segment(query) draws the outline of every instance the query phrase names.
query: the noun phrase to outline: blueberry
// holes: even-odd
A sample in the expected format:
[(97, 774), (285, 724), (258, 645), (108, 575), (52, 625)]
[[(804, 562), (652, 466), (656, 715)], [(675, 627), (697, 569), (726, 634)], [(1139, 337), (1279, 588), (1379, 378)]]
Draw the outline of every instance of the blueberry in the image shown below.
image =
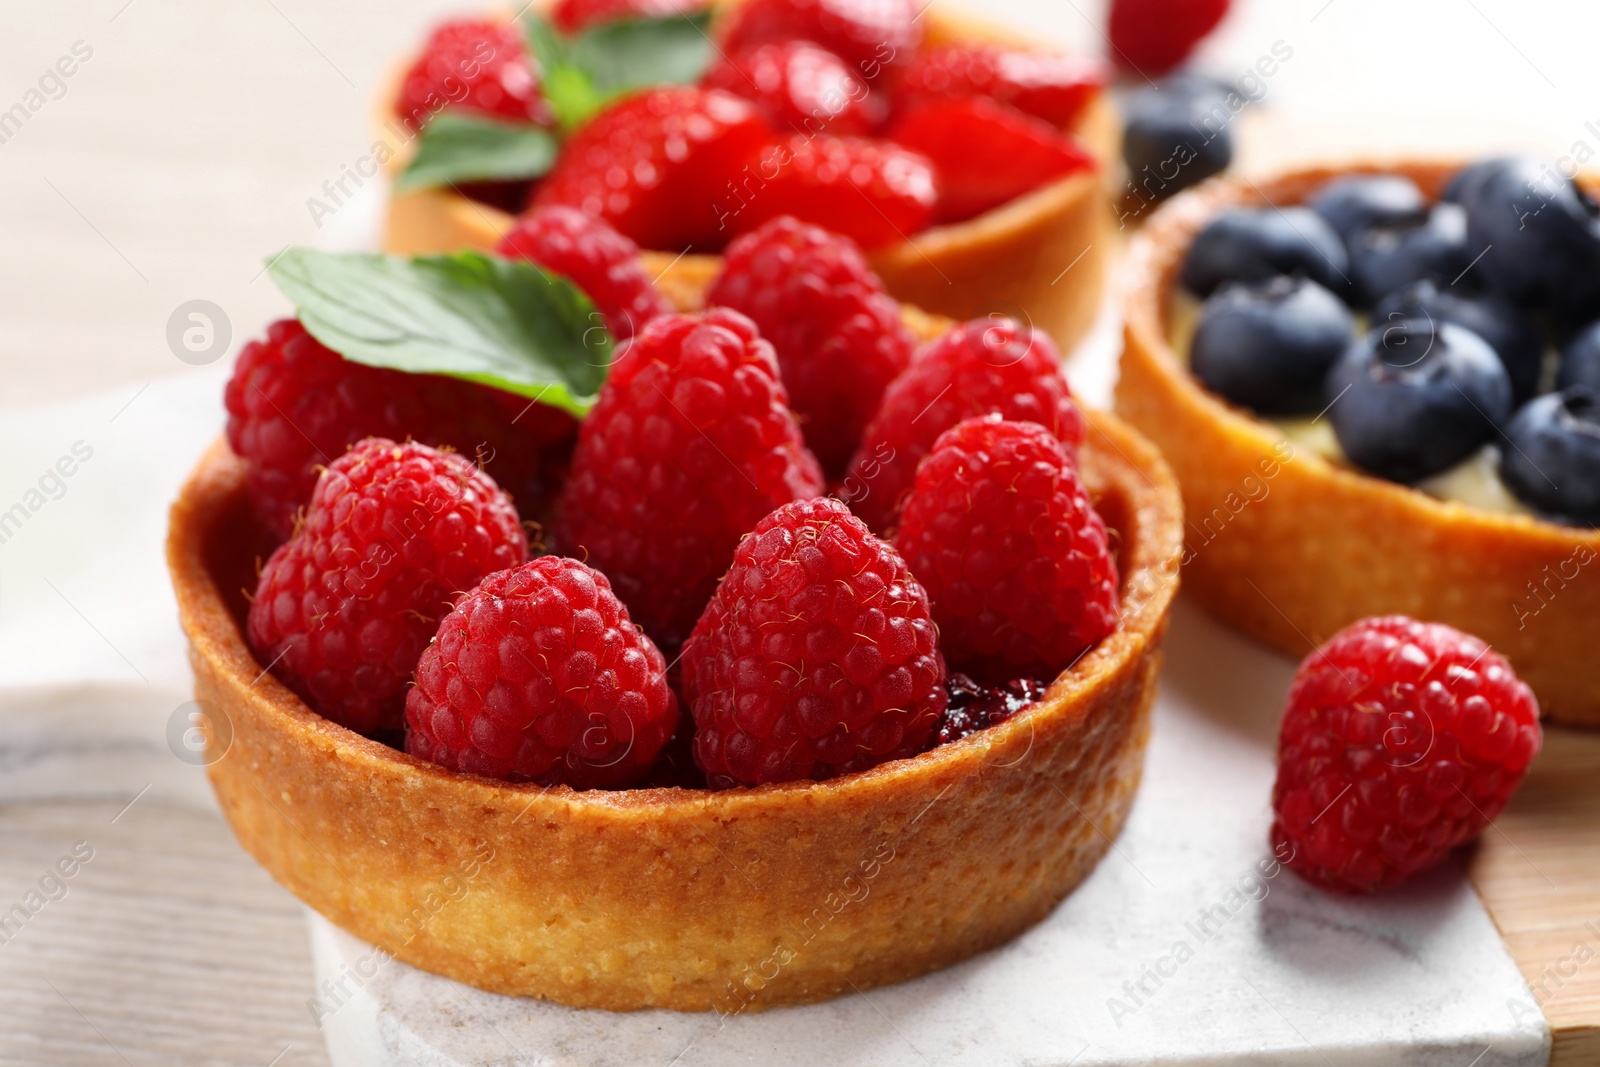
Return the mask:
[(1347, 244), (1360, 232), (1378, 226), (1388, 227), (1418, 224), (1427, 217), (1427, 205), (1421, 190), (1409, 179), (1394, 175), (1354, 175), (1328, 181), (1308, 200), (1308, 205), (1321, 216)]
[(1306, 207), (1269, 208), (1235, 209), (1222, 213), (1197, 235), (1188, 253), (1182, 271), (1182, 282), (1191, 292), (1206, 298), (1224, 281), (1262, 281), (1280, 274), (1300, 274), (1341, 295), (1349, 286), (1347, 253), (1336, 233), (1320, 217)]
[(1520, 404), (1533, 395), (1538, 385), (1544, 357), (1544, 342), (1537, 324), (1514, 304), (1492, 293), (1467, 294), (1424, 280), (1389, 295), (1373, 309), (1371, 320), (1374, 325), (1394, 324), (1404, 319), (1417, 318), (1452, 324), (1470, 330), (1488, 343), (1506, 368), (1511, 383), (1514, 404)]
[(1549, 515), (1577, 525), (1600, 526), (1600, 393), (1585, 386), (1575, 386), (1539, 397), (1525, 405), (1506, 427), (1506, 446), (1502, 452), (1499, 470), (1503, 483), (1519, 500)]
[(1259, 413), (1271, 415), (1314, 413), (1324, 404), (1322, 389), (1327, 373), (1350, 343), (1353, 324), (1350, 313), (1338, 298), (1311, 280), (1281, 275), (1263, 282), (1226, 284), (1205, 302), (1191, 347), (1191, 367), (1196, 376), (1215, 393)]
[(1519, 303), (1550, 305), (1564, 315), (1600, 311), (1600, 228), (1596, 205), (1575, 184), (1538, 159), (1520, 157), (1494, 161), (1460, 192), (1468, 217), (1468, 245), (1475, 250), (1489, 249), (1476, 268), (1493, 288)]
[(1600, 321), (1596, 321), (1578, 332), (1562, 350), (1557, 383), (1558, 390), (1581, 384), (1600, 393)]
[(1366, 307), (1395, 291), (1420, 280), (1430, 280), (1446, 286), (1459, 282), (1463, 285), (1476, 282), (1471, 268), (1474, 253), (1468, 250), (1466, 213), (1459, 205), (1446, 203), (1435, 206), (1422, 223), (1370, 229), (1358, 234), (1349, 244), (1350, 270), (1356, 301)]
[(1210, 92), (1187, 85), (1171, 87), (1164, 85), (1128, 94), (1124, 102), (1125, 125), (1123, 154), (1134, 196), (1146, 203), (1162, 200), (1226, 169), (1234, 156), (1231, 123), (1234, 116), (1219, 86)]
[(1477, 161), (1461, 169), (1454, 174), (1441, 193), (1439, 199), (1444, 202), (1463, 203), (1466, 192), (1487, 174), (1504, 164), (1507, 157), (1496, 157)]
[(1326, 392), (1333, 429), (1346, 456), (1358, 467), (1396, 482), (1411, 483), (1441, 472), (1469, 457), (1494, 435), (1496, 426), (1511, 413), (1511, 387), (1504, 368), (1489, 345), (1474, 333), (1449, 323), (1438, 325), (1423, 319), (1376, 327), (1350, 346), (1328, 376)]

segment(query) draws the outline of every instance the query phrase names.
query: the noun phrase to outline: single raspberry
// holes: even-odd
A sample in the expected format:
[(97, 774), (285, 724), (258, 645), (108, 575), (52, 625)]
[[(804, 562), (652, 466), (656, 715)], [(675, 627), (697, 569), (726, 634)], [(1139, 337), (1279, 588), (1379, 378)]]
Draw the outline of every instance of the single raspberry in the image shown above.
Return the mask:
[(457, 594), (475, 586), (485, 575), (526, 560), (527, 541), (510, 499), (466, 458), (422, 445), (371, 437), (337, 459), (319, 478), (304, 523), (292, 538), (274, 551), (261, 573), (248, 618), (249, 639), (259, 661), (324, 717), (364, 734), (401, 727), (406, 686), (426, 645)]
[(558, 0), (549, 10), (550, 22), (565, 34), (575, 34), (598, 25), (623, 20), (645, 18), (663, 18), (697, 12), (706, 8), (710, 0)]
[(1043, 699), (1048, 689), (1048, 682), (1027, 678), (1014, 678), (1001, 685), (985, 686), (962, 673), (951, 673), (947, 679), (948, 704), (940, 723), (936, 744), (946, 744), (1008, 720)]
[(756, 104), (779, 131), (816, 135), (824, 131), (842, 136), (870, 134), (884, 118), (884, 104), (852, 67), (834, 54), (807, 41), (770, 42), (725, 57), (708, 71), (701, 83), (742, 96)]
[(1348, 893), (1388, 888), (1439, 862), (1454, 848), (1476, 837), (1504, 808), (1542, 744), (1537, 700), (1504, 659), (1479, 639), (1441, 624), (1423, 623), (1400, 615), (1365, 619), (1345, 629), (1302, 662), (1292, 685), (1281, 727), (1271, 837), (1275, 852), (1303, 877), (1326, 888)]
[(746, 233), (777, 217), (788, 214), (810, 221), (825, 220), (828, 228), (870, 249), (901, 241), (929, 226), (940, 198), (932, 164), (919, 154), (889, 142), (859, 138), (796, 135), (770, 146), (757, 161), (728, 183), (716, 206), (720, 224), (730, 233)]
[(869, 82), (886, 70), (903, 66), (912, 59), (923, 38), (923, 26), (916, 0), (749, 0), (733, 10), (724, 37), (724, 47), (731, 52), (773, 41), (808, 40), (840, 56)]
[(294, 529), (295, 514), (310, 499), (319, 471), (364, 437), (379, 436), (450, 447), (470, 457), (482, 458), (501, 485), (514, 495), (530, 518), (540, 512), (551, 495), (576, 433), (576, 420), (559, 409), (463, 380), (442, 376), (410, 374), (349, 362), (313, 338), (297, 320), (287, 319), (272, 323), (265, 338), (245, 344), (225, 391), (228, 441), (235, 452), (249, 462), (248, 488), (258, 513), (273, 532), (284, 538)]
[(649, 90), (627, 97), (595, 117), (566, 143), (553, 169), (540, 184), (533, 198), (533, 206), (567, 205), (599, 218), (646, 249), (717, 249), (729, 236), (721, 230), (715, 205), (720, 190), (746, 167), (775, 136), (771, 126), (750, 102), (726, 92), (676, 85)]
[(1094, 159), (1074, 139), (1045, 122), (984, 97), (963, 97), (931, 102), (910, 112), (889, 130), (889, 139), (931, 159), (939, 188), (938, 221), (959, 222), (991, 210), (1044, 185), (1096, 167)]
[(667, 682), (665, 661), (655, 644), (635, 626), (603, 574), (576, 560), (549, 555), (490, 575), (457, 602), (422, 655), (405, 706), (407, 752), (456, 771), (516, 782), (569, 785), (578, 789), (623, 787), (636, 781), (651, 765), (678, 725), (678, 704)]
[(873, 529), (884, 533), (892, 528), (905, 493), (910, 491), (919, 462), (933, 447), (940, 435), (966, 418), (995, 413), (1009, 420), (1039, 423), (1052, 431), (1073, 453), (1085, 437), (1085, 422), (1061, 373), (1059, 352), (1049, 338), (1010, 319), (976, 320), (954, 327), (914, 357), (910, 366), (890, 384), (848, 468), (840, 494)]
[(747, 318), (725, 308), (696, 316), (666, 315), (651, 322), (616, 359), (595, 406), (582, 424), (570, 476), (558, 509), (557, 542), (563, 552), (582, 557), (605, 573), (634, 618), (670, 656), (689, 634), (731, 558), (742, 534), (779, 504), (820, 495), (823, 485), (817, 461), (804, 444), (790, 409), (772, 348)]
[(1117, 628), (1118, 578), (1106, 527), (1077, 474), (1075, 460), (1052, 432), (1035, 423), (1011, 422), (992, 415), (964, 421), (942, 435), (919, 467), (892, 542), (927, 588), (947, 661), (984, 683), (996, 684), (1021, 675), (1052, 679)]
[(818, 499), (787, 504), (766, 517), (740, 542), (731, 566), (697, 624), (684, 653), (684, 690), (696, 724), (695, 755), (712, 788), (838, 776), (917, 754), (927, 747), (946, 707), (945, 668), (924, 591), (899, 555), (834, 499)]
[(1218, 25), (1229, 10), (1231, 0), (1111, 0), (1108, 35), (1117, 64), (1147, 77), (1158, 77), (1177, 67), (1191, 54), (1200, 41)]
[(592, 218), (573, 208), (555, 205), (536, 209), (520, 217), (497, 247), (499, 255), (531, 261), (568, 279), (594, 302), (614, 340), (627, 341), (648, 321), (672, 310), (671, 304), (655, 286), (639, 261), (637, 245), (599, 219)]
[(708, 304), (729, 307), (748, 315), (777, 351), (782, 377), (810, 447), (828, 472), (838, 474), (854, 451), (887, 386), (909, 363), (915, 343), (896, 301), (889, 297), (852, 240), (783, 216), (736, 240), (728, 249), (722, 271), (707, 292)]
[(992, 44), (968, 44), (942, 45), (922, 51), (897, 82), (894, 91), (896, 112), (906, 113), (930, 102), (959, 97), (986, 96), (1060, 128), (1075, 123), (1086, 105), (1098, 95), (1110, 81), (1113, 74), (1107, 63), (1097, 58), (1046, 51), (1008, 49)]
[(433, 115), (446, 108), (456, 108), (514, 122), (549, 122), (549, 110), (540, 92), (536, 68), (529, 56), (521, 33), (510, 23), (461, 18), (440, 24), (428, 38), (421, 55), (403, 77), (395, 112), (415, 128), (425, 125)]

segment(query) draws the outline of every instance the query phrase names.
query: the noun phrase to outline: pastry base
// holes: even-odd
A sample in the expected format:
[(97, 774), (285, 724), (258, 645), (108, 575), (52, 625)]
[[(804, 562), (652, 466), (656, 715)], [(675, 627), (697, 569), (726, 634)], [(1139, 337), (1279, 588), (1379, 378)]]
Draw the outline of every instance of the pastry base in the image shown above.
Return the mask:
[(1480, 636), (1508, 658), (1537, 694), (1547, 717), (1570, 724), (1600, 726), (1600, 673), (1591, 669), (1600, 638), (1600, 533), (1446, 502), (1291, 448), (1274, 427), (1201, 388), (1169, 345), (1168, 303), (1192, 236), (1224, 206), (1297, 203), (1332, 176), (1352, 172), (1394, 172), (1412, 177), (1431, 197), (1461, 164), (1408, 162), (1312, 167), (1268, 181), (1222, 179), (1181, 195), (1158, 211), (1132, 247), (1125, 310), (1125, 342), (1114, 408), (1158, 445), (1179, 478), (1187, 516), (1184, 585), (1210, 612), (1264, 642), (1300, 657), (1358, 618), (1394, 612), (1444, 622)]

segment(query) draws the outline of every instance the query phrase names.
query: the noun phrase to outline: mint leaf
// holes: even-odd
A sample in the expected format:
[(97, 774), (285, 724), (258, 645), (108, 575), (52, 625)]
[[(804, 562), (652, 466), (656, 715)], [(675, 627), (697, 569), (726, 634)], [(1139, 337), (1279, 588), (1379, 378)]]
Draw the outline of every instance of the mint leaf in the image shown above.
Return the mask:
[(540, 127), (460, 114), (446, 110), (435, 116), (422, 130), (416, 154), (394, 185), (398, 192), (471, 181), (536, 178), (548, 172), (557, 157), (558, 143), (553, 135)]
[(688, 84), (697, 82), (710, 64), (714, 49), (709, 33), (710, 12), (699, 12), (691, 14), (612, 21), (583, 32), (570, 42), (570, 62), (586, 72), (601, 95), (610, 98), (632, 89), (659, 84)]
[(613, 345), (592, 302), (570, 282), (527, 262), (502, 259), (474, 251), (410, 259), (366, 253), (333, 253), (293, 247), (268, 264), (274, 282), (294, 302), (300, 321), (316, 339), (353, 362), (414, 373), (437, 373), (475, 381), (543, 401), (582, 417), (594, 402), (612, 359)]
[(604, 106), (606, 100), (596, 88), (590, 78), (581, 68), (569, 64), (546, 69), (542, 89), (563, 132), (570, 133), (580, 127)]
[(553, 69), (566, 65), (570, 62), (568, 45), (565, 38), (538, 12), (530, 7), (519, 16), (530, 56), (537, 64), (541, 73), (547, 73)]

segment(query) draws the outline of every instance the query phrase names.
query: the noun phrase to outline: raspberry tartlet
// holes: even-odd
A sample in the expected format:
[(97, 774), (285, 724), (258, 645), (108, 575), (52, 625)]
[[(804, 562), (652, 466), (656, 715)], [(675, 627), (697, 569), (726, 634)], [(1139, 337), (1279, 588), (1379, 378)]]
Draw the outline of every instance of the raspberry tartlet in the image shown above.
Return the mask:
[[(231, 743), (207, 769), (238, 840), (280, 882), (328, 919), (413, 965), (489, 990), (589, 1008), (740, 1012), (810, 1001), (913, 977), (995, 946), (1039, 921), (1092, 870), (1125, 820), (1139, 780), (1182, 536), (1177, 487), (1155, 449), (1111, 414), (1088, 411), (1069, 447), (1042, 426), (970, 420), (946, 435), (1004, 467), (1012, 454), (987, 438), (1017, 438), (1045, 463), (1038, 506), (1072, 512), (1068, 542), (1043, 547), (1028, 573), (1072, 552), (1097, 557), (1095, 597), (1117, 607), (1113, 623), (1049, 653), (1053, 678), (988, 687), (948, 668), (934, 642), (948, 584), (924, 591), (895, 545), (878, 537), (839, 500), (817, 496), (815, 460), (797, 465), (793, 496), (748, 531), (677, 664), (637, 628), (604, 575), (569, 552), (538, 556), (461, 591), (417, 667), (404, 751), (319, 716), (271, 671), (247, 641), (248, 588), (277, 539), (252, 502), (247, 463), (220, 440), (203, 458), (174, 506), (167, 552), (195, 670), (197, 698), (231, 723)], [(673, 385), (660, 368), (697, 360), (779, 412), (786, 407), (771, 348), (737, 312), (720, 309), (696, 316), (663, 315), (642, 328), (622, 355), (650, 365), (601, 388), (597, 411), (658, 388), (691, 411), (711, 402), (704, 386)], [(911, 488), (906, 508), (928, 516), (905, 548), (920, 555), (938, 550), (937, 512), (955, 508), (954, 491), (933, 480)], [(791, 467), (798, 435), (792, 422), (747, 470)], [(952, 519), (979, 540), (1022, 529), (1025, 503), (995, 529), (956, 508)], [(690, 741), (712, 787), (678, 784)], [(904, 325), (924, 343), (950, 326), (908, 311)], [(593, 463), (599, 432), (580, 440), (574, 468)], [(796, 700), (782, 699), (797, 664), (811, 687)], [(735, 439), (757, 441), (756, 418), (740, 416)], [(647, 510), (618, 512), (618, 524), (653, 521)], [(839, 722), (835, 733), (808, 732), (812, 718)], [(613, 654), (619, 666), (603, 679), (594, 670)], [(832, 708), (834, 691), (861, 698)]]
[[(893, 297), (935, 313), (963, 319), (999, 312), (1025, 319), (1070, 348), (1094, 322), (1108, 267), (1113, 219), (1106, 197), (1121, 140), (1117, 112), (1104, 90), (1109, 68), (1097, 59), (1039, 51), (1037, 40), (936, 6), (916, 13), (913, 33), (903, 33), (898, 4), (824, 4), (785, 0), (773, 3), (713, 3), (709, 31), (720, 47), (700, 86), (669, 89), (657, 104), (636, 91), (599, 115), (606, 132), (573, 132), (549, 174), (534, 183), (531, 203), (625, 211), (622, 228), (644, 248), (650, 274), (686, 277), (689, 293), (717, 271), (698, 216), (724, 200), (738, 211), (737, 225), (719, 233), (718, 244), (784, 212), (858, 237)], [(385, 249), (407, 255), (496, 247), (529, 196), (527, 184), (462, 183), (394, 189), (389, 202)], [(702, 173), (670, 197), (676, 209), (651, 219), (617, 201), (616, 174), (659, 173), (659, 163), (645, 152), (644, 112), (682, 109), (681, 128), (705, 147), (690, 166)], [(414, 131), (399, 76), (381, 91), (377, 119), (382, 159), (392, 177), (399, 177), (417, 156)], [(813, 43), (843, 22), (835, 8), (863, 16), (895, 11), (894, 25), (865, 44), (846, 38)], [(587, 194), (564, 157), (588, 153), (609, 174)], [(626, 146), (629, 160), (613, 169), (598, 153), (605, 142)], [(946, 168), (953, 195), (935, 204), (931, 180)], [(772, 84), (786, 75), (788, 96), (776, 101)], [(973, 164), (994, 157), (1009, 161), (1002, 167)], [(811, 115), (828, 118), (820, 136)]]
[[(1309, 168), (1257, 181), (1220, 179), (1172, 200), (1134, 243), (1116, 410), (1162, 447), (1181, 483), (1188, 520), (1185, 585), (1215, 615), (1268, 644), (1298, 655), (1362, 617), (1402, 614), (1475, 633), (1512, 664), (1552, 719), (1600, 726), (1600, 677), (1587, 666), (1600, 639), (1600, 532), (1583, 512), (1600, 472), (1583, 448), (1596, 439), (1584, 386), (1565, 379), (1583, 373), (1579, 327), (1594, 315), (1593, 271), (1582, 264), (1600, 256), (1600, 235), (1581, 187), (1552, 172), (1527, 189), (1546, 209), (1512, 213), (1527, 161), (1404, 162)], [(1564, 435), (1534, 461), (1528, 426), (1538, 435), (1565, 418)], [(1494, 211), (1485, 173), (1507, 184), (1505, 211)], [(1518, 251), (1522, 242), (1545, 242), (1539, 255)], [(1568, 352), (1555, 374), (1556, 347)]]

